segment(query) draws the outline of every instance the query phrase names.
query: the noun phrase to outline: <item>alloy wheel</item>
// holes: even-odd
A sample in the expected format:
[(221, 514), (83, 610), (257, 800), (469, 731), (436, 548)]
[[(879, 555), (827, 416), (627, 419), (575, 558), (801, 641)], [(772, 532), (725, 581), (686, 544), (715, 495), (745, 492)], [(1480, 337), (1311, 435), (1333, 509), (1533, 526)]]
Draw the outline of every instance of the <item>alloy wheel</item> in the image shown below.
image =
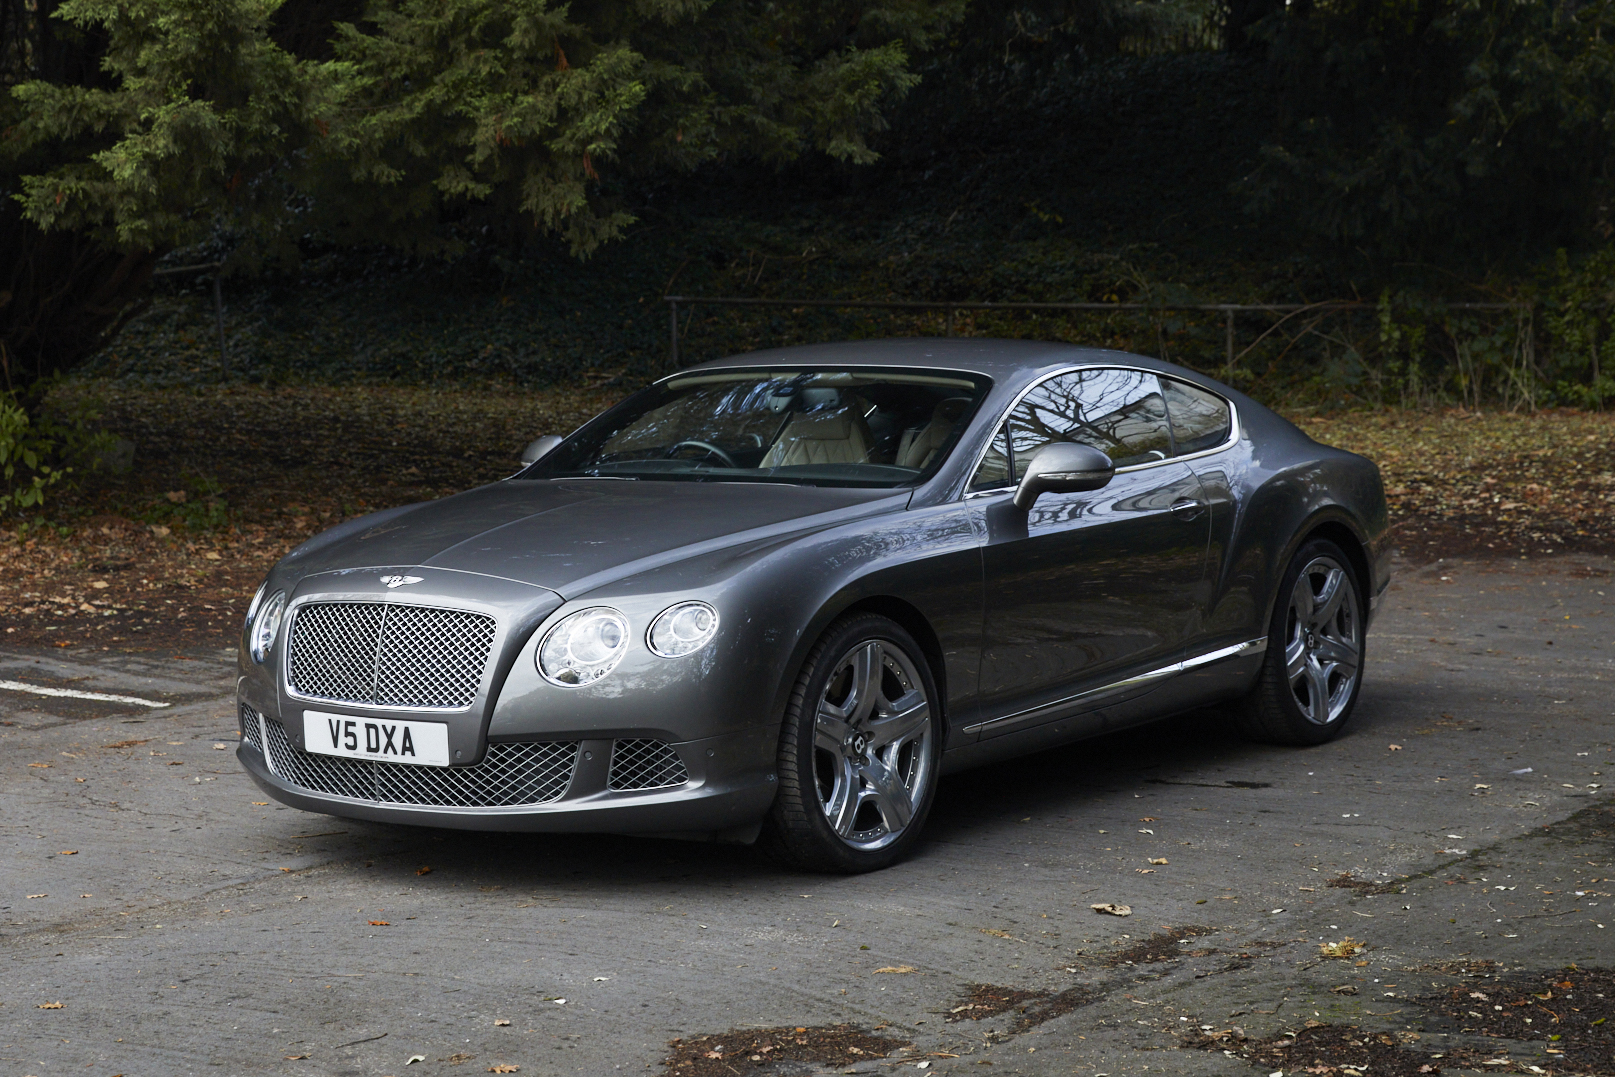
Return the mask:
[(1353, 699), (1361, 665), (1362, 623), (1356, 589), (1345, 567), (1329, 556), (1319, 556), (1310, 561), (1297, 577), (1290, 599), (1285, 648), (1285, 671), (1294, 699), (1305, 719), (1324, 726), (1341, 716)]
[(836, 663), (815, 710), (814, 773), (820, 807), (835, 834), (849, 847), (861, 850), (878, 850), (897, 840), (908, 827), (933, 778), (930, 745), (932, 733), (930, 706), (916, 662), (901, 648), (887, 640), (861, 640)]

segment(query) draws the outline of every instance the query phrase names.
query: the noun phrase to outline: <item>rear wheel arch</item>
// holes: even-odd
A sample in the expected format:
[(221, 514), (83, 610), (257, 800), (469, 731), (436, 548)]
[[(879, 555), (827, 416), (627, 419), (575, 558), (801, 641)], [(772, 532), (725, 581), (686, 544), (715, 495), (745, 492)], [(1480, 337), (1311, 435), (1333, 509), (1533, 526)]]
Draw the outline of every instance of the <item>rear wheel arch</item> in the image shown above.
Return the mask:
[(1272, 575), (1264, 586), (1269, 587), (1262, 624), (1266, 625), (1271, 618), (1276, 604), (1287, 597), (1279, 594), (1279, 585), (1295, 554), (1310, 541), (1323, 538), (1335, 544), (1345, 554), (1362, 589), (1361, 597), (1366, 605), (1369, 601), (1374, 587), (1366, 541), (1361, 532), (1340, 508), (1330, 506), (1318, 511), (1298, 527), (1289, 542), (1279, 549), (1279, 555), (1272, 564)]
[(1295, 545), (1295, 550), (1316, 539), (1325, 539), (1334, 543), (1347, 556), (1364, 592), (1361, 596), (1366, 605), (1372, 594), (1374, 583), (1366, 544), (1350, 526), (1340, 519), (1330, 519), (1318, 523), (1307, 531)]

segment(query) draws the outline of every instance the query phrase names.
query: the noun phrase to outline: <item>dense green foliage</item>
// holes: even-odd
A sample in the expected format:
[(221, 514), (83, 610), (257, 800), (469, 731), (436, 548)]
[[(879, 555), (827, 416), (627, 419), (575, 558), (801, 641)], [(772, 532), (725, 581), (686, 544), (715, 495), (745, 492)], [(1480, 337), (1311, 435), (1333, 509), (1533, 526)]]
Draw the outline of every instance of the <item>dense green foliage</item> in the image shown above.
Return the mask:
[(300, 59), (270, 37), (277, 0), (66, 0), (55, 15), (83, 31), (104, 32), (106, 87), (28, 79), (11, 91), (21, 115), (8, 141), (22, 155), (49, 149), (50, 168), (22, 177), (20, 199), (29, 220), (43, 229), (101, 230), (110, 244), (161, 250), (202, 241), (221, 225), (250, 254), (287, 252), (312, 233), (350, 242), (455, 246), (439, 225), (465, 214), (487, 221), (519, 218), (561, 235), (581, 254), (620, 234), (632, 216), (614, 205), (601, 173), (685, 170), (732, 154), (786, 161), (812, 147), (835, 159), (870, 160), (867, 135), (882, 125), (884, 108), (914, 85), (908, 52), (925, 47), (958, 15), (963, 0), (886, 0), (754, 7), (738, 0), (642, 0), (638, 3), (554, 4), (541, 0), (377, 0), (361, 23), (333, 22), (330, 59)]
[(1557, 246), (1581, 248), (1611, 236), (1610, 199), (1615, 187), (1615, 3), (1603, 0), (1322, 0), (1268, 17), (1254, 32), (1270, 44), (1270, 61), (1284, 87), (1274, 100), (1280, 124), (1246, 187), (1256, 208), (1282, 214), (1345, 249), (1361, 249), (1383, 261), (1425, 260), (1453, 267), (1536, 260)]
[[(232, 369), (255, 380), (551, 381), (656, 372), (667, 343), (664, 291), (814, 296), (1258, 303), (1359, 296), (1367, 309), (1239, 318), (1232, 364), (1220, 316), (1173, 314), (963, 319), (962, 332), (1058, 337), (1146, 351), (1208, 369), (1260, 394), (1304, 394), (1320, 403), (1452, 401), (1601, 406), (1615, 391), (1615, 254), (1608, 254), (1615, 99), (1615, 0), (786, 0), (576, 0), (0, 0), (0, 243), (22, 251), (0, 284), (0, 366), (15, 385), (99, 351), (93, 370), (158, 381), (216, 377), (206, 276), (148, 284), (157, 261), (226, 262)], [(705, 310), (686, 313), (687, 357), (812, 338), (940, 330), (941, 318)], [(1516, 301), (1517, 312), (1450, 312), (1445, 299)]]

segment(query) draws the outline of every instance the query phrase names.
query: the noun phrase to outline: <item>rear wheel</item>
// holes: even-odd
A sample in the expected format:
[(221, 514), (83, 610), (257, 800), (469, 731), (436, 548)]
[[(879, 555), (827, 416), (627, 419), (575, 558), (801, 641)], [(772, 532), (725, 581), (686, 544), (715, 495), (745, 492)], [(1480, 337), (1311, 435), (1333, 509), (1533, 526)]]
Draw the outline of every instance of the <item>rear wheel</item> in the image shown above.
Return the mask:
[(762, 844), (769, 853), (799, 868), (852, 873), (881, 869), (906, 855), (916, 841), (934, 797), (940, 748), (934, 679), (915, 640), (897, 623), (874, 614), (857, 614), (834, 622), (810, 652), (788, 702), (779, 749), (779, 793), (763, 829)]
[(1242, 731), (1256, 739), (1280, 744), (1315, 745), (1336, 737), (1351, 715), (1360, 692), (1366, 640), (1361, 584), (1351, 563), (1338, 546), (1326, 540), (1312, 540), (1296, 553), (1283, 577), (1269, 630), (1267, 653), (1257, 687), (1236, 708)]

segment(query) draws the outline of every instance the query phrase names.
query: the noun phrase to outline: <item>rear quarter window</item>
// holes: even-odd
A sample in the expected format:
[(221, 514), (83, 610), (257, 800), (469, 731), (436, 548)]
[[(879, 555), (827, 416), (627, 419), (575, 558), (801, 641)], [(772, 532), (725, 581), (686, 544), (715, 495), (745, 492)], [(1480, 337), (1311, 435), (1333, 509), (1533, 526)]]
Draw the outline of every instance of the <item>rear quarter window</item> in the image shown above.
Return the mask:
[(1162, 377), (1161, 381), (1178, 456), (1192, 454), (1217, 447), (1227, 440), (1231, 431), (1232, 418), (1230, 405), (1221, 398), (1196, 386)]

